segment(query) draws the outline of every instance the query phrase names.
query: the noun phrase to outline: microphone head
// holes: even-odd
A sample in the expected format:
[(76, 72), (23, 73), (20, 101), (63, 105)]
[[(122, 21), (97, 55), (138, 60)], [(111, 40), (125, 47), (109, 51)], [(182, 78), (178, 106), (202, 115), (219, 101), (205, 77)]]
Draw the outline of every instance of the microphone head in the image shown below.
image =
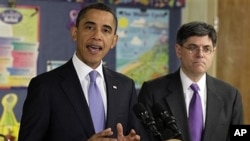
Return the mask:
[(133, 108), (133, 110), (137, 117), (140, 113), (147, 111), (146, 110), (145, 106), (141, 103), (136, 103)]
[(155, 105), (154, 103), (153, 109), (153, 113), (155, 117), (155, 118), (159, 118), (163, 120), (166, 118), (169, 119), (169, 118), (173, 118), (168, 111), (168, 110), (163, 107), (160, 103), (156, 103)]
[(155, 103), (152, 108), (153, 114), (156, 121), (157, 129), (158, 127), (159, 131), (164, 131), (166, 129), (165, 118), (163, 114), (166, 110), (163, 108), (161, 104), (157, 103)]
[(151, 123), (149, 122), (154, 121), (153, 117), (150, 116), (145, 106), (141, 103), (138, 103), (134, 105), (133, 110), (137, 118), (146, 125), (148, 126), (148, 123)]
[(160, 131), (164, 131), (169, 128), (174, 134), (171, 138), (177, 138), (181, 137), (181, 133), (178, 128), (176, 124), (176, 122), (174, 116), (169, 113), (167, 109), (163, 109), (165, 108), (159, 103), (155, 103), (157, 104), (154, 104), (153, 108), (153, 112), (156, 120), (158, 124), (157, 125), (158, 129), (160, 129)]
[(161, 105), (160, 103), (156, 103), (155, 105), (154, 103), (153, 110), (154, 115), (157, 115), (155, 116), (160, 117), (161, 113), (166, 111)]
[(151, 116), (150, 115), (146, 108), (145, 107), (142, 103), (138, 103), (134, 105), (133, 110), (137, 117), (150, 132), (155, 136), (161, 136), (161, 135), (156, 126), (156, 123), (153, 117)]

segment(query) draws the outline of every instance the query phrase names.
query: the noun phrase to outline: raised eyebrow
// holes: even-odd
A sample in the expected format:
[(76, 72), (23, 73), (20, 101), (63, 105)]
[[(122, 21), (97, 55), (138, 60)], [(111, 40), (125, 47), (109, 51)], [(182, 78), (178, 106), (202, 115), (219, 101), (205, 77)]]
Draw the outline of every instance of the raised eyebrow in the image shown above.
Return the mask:
[(111, 31), (113, 30), (111, 26), (109, 25), (105, 25), (102, 27), (107, 28)]
[(87, 22), (83, 23), (83, 25), (89, 25), (87, 24), (94, 25), (95, 25), (95, 23), (91, 21), (85, 21)]
[(192, 44), (188, 44), (188, 47), (198, 47), (198, 45), (194, 44), (190, 43)]
[[(195, 44), (190, 44), (187, 46), (192, 46), (199, 47), (199, 45)], [(212, 47), (211, 45), (210, 45), (205, 45), (201, 47), (207, 47), (205, 48)]]
[(213, 46), (210, 45), (204, 45), (203, 47), (209, 48)]
[[(85, 21), (87, 22), (83, 23), (83, 25), (89, 25), (87, 24), (91, 25), (95, 25), (95, 22), (89, 21)], [(109, 25), (105, 25), (102, 27), (107, 28), (111, 31), (112, 31), (112, 27)]]

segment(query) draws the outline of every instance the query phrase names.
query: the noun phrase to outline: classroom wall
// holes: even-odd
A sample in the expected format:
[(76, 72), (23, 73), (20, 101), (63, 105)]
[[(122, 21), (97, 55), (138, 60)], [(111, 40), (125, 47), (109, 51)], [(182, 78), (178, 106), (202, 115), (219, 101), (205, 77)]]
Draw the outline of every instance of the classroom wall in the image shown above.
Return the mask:
[[(47, 71), (48, 67), (48, 61), (52, 60), (65, 61), (71, 58), (74, 52), (75, 48), (75, 44), (71, 38), (69, 26), (70, 18), (69, 14), (72, 9), (79, 9), (83, 6), (79, 3), (61, 1), (31, 0), (18, 0), (15, 6), (25, 6), (38, 7), (38, 9), (34, 9), (34, 12), (38, 11), (40, 18), (39, 25), (39, 36), (38, 43), (39, 41), (37, 64), (37, 75)], [(17, 135), (18, 128), (22, 113), (22, 106), (27, 94), (27, 85), (20, 87), (15, 87), (0, 89), (0, 98), (1, 102), (0, 109), (0, 133), (6, 134), (8, 133), (7, 128), (5, 129), (6, 124), (2, 124), (6, 121), (15, 121), (13, 127), (13, 131), (15, 127), (15, 132), (11, 133)], [(179, 63), (175, 55), (174, 47), (175, 41), (175, 34), (177, 30), (180, 25), (181, 17), (181, 12), (180, 8), (171, 8), (169, 13), (169, 33), (168, 37), (169, 49), (169, 53), (165, 52), (169, 57), (169, 62), (166, 62), (168, 65), (169, 72), (173, 72), (179, 67)], [(115, 70), (115, 50), (111, 50), (111, 51), (108, 55), (104, 60), (110, 68)], [(14, 103), (11, 103), (11, 107), (6, 107), (6, 103), (3, 105), (3, 98), (6, 102), (6, 94), (8, 99), (15, 98)], [(0, 6), (4, 7), (8, 6), (8, 1), (4, 0), (0, 0)], [(30, 30), (24, 26), (24, 32)], [(137, 9), (144, 9), (145, 11), (145, 7), (140, 7)], [(6, 116), (8, 114), (7, 118), (2, 118)], [(13, 123), (8, 123), (8, 125)], [(12, 127), (12, 125), (8, 127)]]

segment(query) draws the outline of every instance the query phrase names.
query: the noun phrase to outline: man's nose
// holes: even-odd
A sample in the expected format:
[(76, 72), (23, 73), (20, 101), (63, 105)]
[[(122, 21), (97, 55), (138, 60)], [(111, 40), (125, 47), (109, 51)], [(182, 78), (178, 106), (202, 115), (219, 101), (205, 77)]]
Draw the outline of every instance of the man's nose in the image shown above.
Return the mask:
[(196, 47), (195, 53), (200, 55), (204, 55), (205, 53), (204, 49), (202, 47), (198, 47), (197, 49)]
[(93, 33), (92, 39), (100, 40), (102, 36), (102, 32), (98, 30), (95, 30)]

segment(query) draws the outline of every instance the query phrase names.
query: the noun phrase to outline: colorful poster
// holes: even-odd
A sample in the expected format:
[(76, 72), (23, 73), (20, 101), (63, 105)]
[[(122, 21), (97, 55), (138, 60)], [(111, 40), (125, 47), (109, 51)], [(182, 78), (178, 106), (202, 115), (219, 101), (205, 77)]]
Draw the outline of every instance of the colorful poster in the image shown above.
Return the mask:
[(143, 7), (152, 8), (181, 8), (185, 6), (186, 0), (36, 0), (39, 1), (45, 1), (62, 2), (70, 2), (87, 4), (97, 2), (102, 3), (119, 6), (127, 6), (137, 8), (143, 6)]
[(36, 68), (37, 68), (38, 49), (39, 43), (39, 20), (40, 16), (39, 12), (38, 7), (28, 6), (24, 6), (20, 7), (11, 8), (5, 7), (0, 7), (0, 88), (23, 87), (27, 87), (28, 84), (31, 78), (35, 76), (37, 72)]
[(169, 58), (168, 49), (169, 23), (169, 10), (165, 9), (147, 9), (143, 10), (136, 8), (117, 8), (118, 24), (118, 31), (119, 39), (116, 48), (116, 70), (134, 79), (136, 84), (136, 88), (140, 88), (141, 84), (145, 81), (151, 79), (164, 75), (168, 72), (168, 62)]
[[(5, 93), (2, 97), (2, 93), (1, 96), (1, 107), (3, 108), (2, 111), (0, 121), (0, 135), (3, 135), (9, 139), (8, 141), (16, 141), (18, 137), (19, 127), (20, 129), (20, 124), (17, 119), (16, 116), (15, 112), (14, 114), (14, 109), (16, 105), (17, 104), (19, 99), (17, 94), (12, 92), (8, 92), (10, 93)], [(2, 138), (0, 138), (0, 141), (2, 141)]]
[(105, 1), (114, 1), (112, 0), (35, 0), (38, 1), (47, 1), (60, 2), (69, 2), (82, 3), (90, 3), (97, 2), (108, 3)]
[(119, 6), (128, 6), (132, 7), (145, 6), (149, 8), (151, 7), (152, 8), (177, 8), (184, 7), (185, 5), (185, 1), (187, 0), (110, 0), (110, 3), (115, 4)]

